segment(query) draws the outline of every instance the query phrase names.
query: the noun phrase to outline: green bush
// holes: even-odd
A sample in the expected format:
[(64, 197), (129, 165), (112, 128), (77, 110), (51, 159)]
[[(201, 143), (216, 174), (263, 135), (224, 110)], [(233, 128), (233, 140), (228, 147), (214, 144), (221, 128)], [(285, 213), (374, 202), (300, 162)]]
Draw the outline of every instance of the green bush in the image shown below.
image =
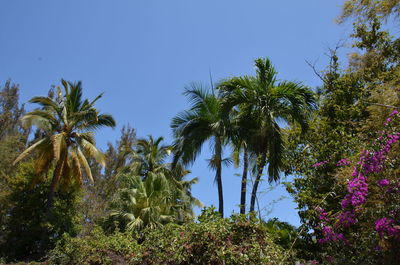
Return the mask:
[(149, 230), (145, 232), (145, 239), (143, 245), (144, 250), (142, 264), (254, 264), (279, 264), (283, 259), (283, 253), (280, 247), (274, 244), (264, 225), (254, 220), (250, 221), (243, 216), (234, 216), (229, 219), (225, 219), (217, 217), (218, 213), (207, 210), (199, 217), (199, 223), (194, 223), (181, 226), (171, 224), (163, 227), (157, 230)]
[(148, 228), (135, 238), (130, 234), (117, 232), (107, 236), (98, 227), (87, 236), (74, 238), (65, 235), (54, 250), (50, 252), (48, 262), (53, 264), (165, 264), (285, 264), (283, 249), (274, 243), (265, 226), (255, 219), (250, 221), (244, 216), (234, 216), (230, 218), (220, 218), (213, 209), (203, 210), (198, 223), (191, 223), (182, 225), (170, 224), (154, 229)]
[(141, 248), (131, 234), (116, 232), (110, 235), (105, 235), (101, 229), (97, 227), (87, 235), (82, 237), (71, 237), (65, 234), (55, 247), (49, 254), (48, 264), (78, 264), (82, 265), (107, 264), (135, 264), (135, 261), (138, 261), (140, 256), (139, 254)]
[(53, 217), (51, 221), (46, 224), (46, 203), (50, 184), (50, 180), (46, 178), (45, 183), (38, 185), (31, 185), (36, 176), (33, 161), (28, 161), (20, 164), (16, 176), (8, 180), (8, 184), (11, 190), (8, 194), (1, 196), (0, 201), (5, 204), (1, 206), (7, 209), (0, 213), (4, 215), (0, 217), (0, 256), (8, 262), (15, 261), (38, 260), (42, 258), (44, 253), (52, 249), (60, 238), (62, 234), (67, 233), (73, 236), (79, 234), (81, 216), (78, 211), (81, 194), (73, 188), (57, 191), (52, 212)]

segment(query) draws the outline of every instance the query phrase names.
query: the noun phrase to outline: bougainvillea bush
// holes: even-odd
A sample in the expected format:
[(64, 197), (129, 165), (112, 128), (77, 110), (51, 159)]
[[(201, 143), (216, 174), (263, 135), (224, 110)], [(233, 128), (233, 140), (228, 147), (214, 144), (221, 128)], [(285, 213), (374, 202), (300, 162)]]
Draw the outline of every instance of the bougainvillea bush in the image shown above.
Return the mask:
[(353, 159), (344, 158), (337, 162), (336, 166), (343, 167), (342, 173), (352, 172), (350, 174), (340, 176), (345, 179), (346, 194), (339, 203), (341, 210), (337, 212), (327, 212), (322, 208), (315, 209), (319, 212), (320, 224), (314, 228), (318, 238), (318, 243), (324, 246), (326, 252), (325, 261), (330, 264), (400, 264), (400, 172), (399, 167), (400, 163), (399, 148), (400, 132), (399, 128), (400, 120), (399, 113), (395, 109), (384, 123), (384, 130), (376, 132), (364, 149)]

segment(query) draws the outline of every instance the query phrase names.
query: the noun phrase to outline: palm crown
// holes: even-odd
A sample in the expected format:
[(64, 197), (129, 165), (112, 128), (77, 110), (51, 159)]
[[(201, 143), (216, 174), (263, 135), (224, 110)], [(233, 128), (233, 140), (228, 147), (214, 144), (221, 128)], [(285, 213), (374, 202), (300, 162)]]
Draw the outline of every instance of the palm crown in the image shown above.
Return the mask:
[(173, 118), (171, 126), (175, 137), (174, 148), (174, 163), (180, 161), (184, 164), (189, 164), (193, 163), (197, 156), (200, 154), (202, 146), (206, 141), (210, 141), (213, 153), (212, 157), (209, 161), (209, 166), (216, 171), (215, 179), (218, 187), (219, 205), (219, 211), (223, 216), (223, 201), (222, 178), (221, 174), (223, 161), (222, 156), (223, 146), (226, 140), (227, 131), (229, 127), (228, 119), (222, 116), (221, 101), (219, 96), (196, 85), (192, 85), (192, 87), (186, 89), (184, 93), (189, 99), (191, 106), (188, 110), (182, 112)]
[(42, 131), (43, 137), (20, 154), (14, 162), (14, 164), (20, 161), (35, 152), (35, 168), (37, 175), (36, 181), (42, 179), (44, 175), (54, 163), (55, 167), (47, 206), (51, 209), (54, 193), (60, 183), (66, 185), (73, 183), (82, 184), (84, 175), (81, 168), (83, 168), (88, 179), (93, 182), (92, 174), (86, 156), (92, 157), (101, 164), (105, 164), (105, 156), (96, 148), (93, 130), (103, 127), (115, 127), (115, 122), (112, 116), (105, 114), (99, 114), (98, 110), (94, 108), (94, 104), (102, 97), (102, 94), (98, 96), (91, 102), (87, 99), (83, 99), (81, 82), (73, 83), (62, 80), (62, 86), (64, 90), (64, 95), (61, 88), (57, 87), (55, 95), (53, 91), (46, 97), (34, 97), (29, 102), (39, 104), (41, 108), (33, 110), (25, 115), (22, 119), (22, 122), (26, 127), (35, 126)]
[(289, 125), (296, 123), (300, 124), (302, 129), (306, 129), (308, 117), (311, 109), (315, 107), (315, 102), (312, 91), (308, 88), (299, 83), (286, 81), (278, 82), (277, 77), (277, 73), (271, 62), (268, 58), (264, 59), (259, 59), (255, 60), (256, 72), (256, 76), (251, 76), (235, 77), (220, 84), (218, 89), (222, 92), (223, 104), (223, 112), (236, 112), (236, 123), (238, 127), (239, 136), (245, 139), (248, 148), (258, 156), (258, 161), (257, 163), (258, 171), (253, 189), (251, 206), (251, 210), (254, 210), (255, 193), (257, 190), (264, 166), (268, 162), (268, 180), (271, 182), (279, 179), (279, 174), (282, 168), (282, 161), (284, 150), (284, 143), (281, 126), (285, 123)]

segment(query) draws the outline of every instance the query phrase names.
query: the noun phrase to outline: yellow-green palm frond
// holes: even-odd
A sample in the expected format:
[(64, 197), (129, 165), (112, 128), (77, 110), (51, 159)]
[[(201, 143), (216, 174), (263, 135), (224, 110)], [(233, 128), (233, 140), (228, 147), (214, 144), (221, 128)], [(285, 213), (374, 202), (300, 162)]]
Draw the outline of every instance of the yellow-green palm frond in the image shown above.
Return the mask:
[[(70, 163), (71, 171), (71, 175), (74, 176), (78, 183), (81, 184), (83, 183), (83, 176), (81, 168), (81, 163), (77, 153), (74, 151), (73, 151), (70, 153), (71, 157)], [(93, 183), (93, 178), (90, 171), (90, 174), (87, 174), (90, 181)]]
[(85, 139), (84, 138), (80, 138), (79, 140), (80, 144), (85, 151), (99, 163), (103, 166), (105, 166), (105, 155), (99, 150), (91, 143)]
[(55, 162), (59, 161), (61, 159), (66, 155), (68, 151), (67, 148), (66, 137), (65, 133), (58, 133), (60, 134), (55, 134), (50, 137), (52, 144)]
[(21, 119), (21, 123), (24, 128), (29, 128), (33, 126), (35, 126), (40, 129), (48, 133), (49, 133), (57, 128), (57, 123), (43, 115), (37, 115), (37, 113), (31, 112), (24, 115)]
[(44, 148), (48, 145), (51, 145), (51, 140), (48, 138), (43, 138), (29, 147), (25, 150), (17, 157), (13, 163), (14, 165), (16, 164), (25, 158), (29, 156), (34, 152), (39, 149)]
[(84, 168), (87, 176), (92, 184), (94, 181), (91, 170), (86, 158), (83, 153), (81, 149), (78, 147), (76, 151), (76, 155), (80, 163)]

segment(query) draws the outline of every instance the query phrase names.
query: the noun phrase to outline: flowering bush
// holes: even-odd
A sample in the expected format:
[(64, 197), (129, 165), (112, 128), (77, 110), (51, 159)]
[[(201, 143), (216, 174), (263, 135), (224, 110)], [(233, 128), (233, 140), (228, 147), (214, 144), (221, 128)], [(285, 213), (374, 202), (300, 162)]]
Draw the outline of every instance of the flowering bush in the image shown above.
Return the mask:
[[(347, 182), (347, 193), (340, 202), (341, 208), (340, 212), (328, 213), (322, 208), (316, 209), (319, 213), (320, 224), (315, 228), (320, 237), (317, 242), (328, 245), (333, 250), (339, 248), (342, 252), (333, 259), (332, 263), (343, 264), (343, 252), (351, 253), (354, 258), (354, 264), (359, 264), (363, 252), (368, 254), (364, 258), (368, 257), (369, 261), (363, 264), (398, 264), (400, 260), (400, 252), (397, 248), (400, 244), (400, 191), (398, 143), (400, 139), (399, 124), (399, 111), (393, 111), (385, 122), (385, 131), (378, 132), (376, 139), (367, 149), (362, 151), (358, 161), (353, 167), (351, 178)], [(350, 166), (350, 159), (342, 159), (335, 164), (339, 166)], [(374, 258), (383, 263), (373, 263)], [(353, 264), (348, 260), (346, 264)]]

